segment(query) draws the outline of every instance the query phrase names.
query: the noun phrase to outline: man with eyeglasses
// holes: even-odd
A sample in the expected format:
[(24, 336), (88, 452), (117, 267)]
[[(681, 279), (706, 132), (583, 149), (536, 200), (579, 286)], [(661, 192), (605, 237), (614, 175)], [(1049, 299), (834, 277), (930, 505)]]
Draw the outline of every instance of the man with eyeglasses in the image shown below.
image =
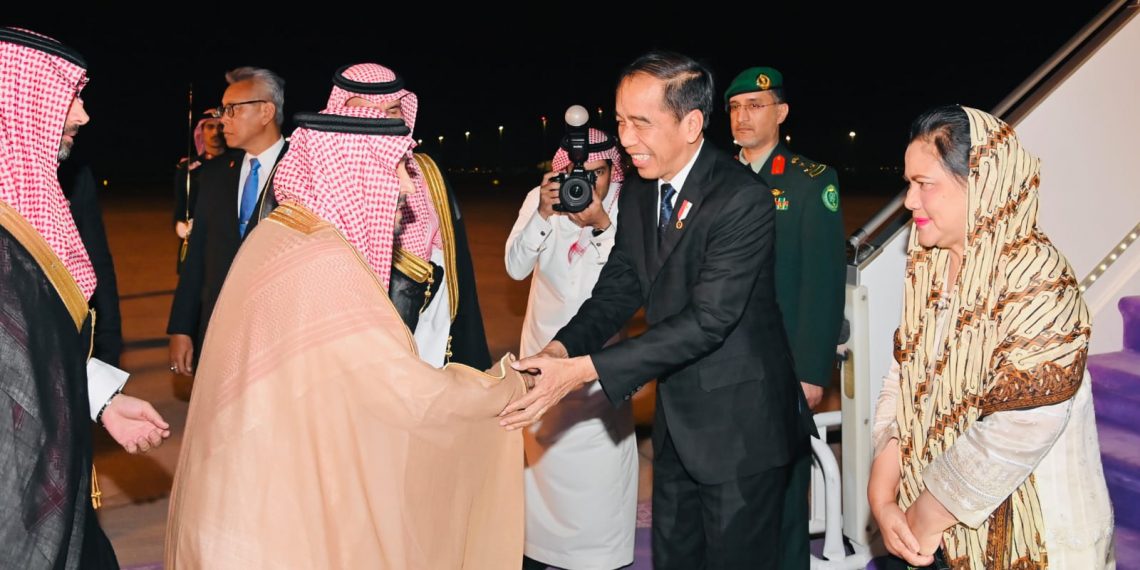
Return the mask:
[(231, 264), (243, 240), (276, 205), (271, 189), (273, 172), (278, 161), (285, 153), (287, 145), (281, 133), (284, 102), (284, 80), (270, 70), (242, 66), (226, 74), (229, 85), (216, 112), (221, 119), (226, 146), (232, 150), (199, 168), (199, 195), (193, 231), (190, 236), (187, 253), (174, 298), (167, 330), (170, 335), (170, 370), (178, 374), (191, 375), (215, 304)]
[[(792, 152), (780, 137), (780, 126), (787, 118), (789, 111), (781, 72), (769, 67), (753, 67), (743, 71), (731, 82), (725, 94), (732, 133), (740, 149), (738, 160), (747, 165), (771, 188), (776, 210), (776, 294), (793, 357), (794, 367), (809, 406), (815, 408), (822, 399), (824, 388), (830, 384), (839, 332), (843, 317), (845, 272), (844, 231), (839, 207), (838, 182), (835, 170)], [(781, 529), (783, 550), (781, 569), (809, 568), (808, 500), (811, 458), (808, 454), (797, 461), (790, 476)]]

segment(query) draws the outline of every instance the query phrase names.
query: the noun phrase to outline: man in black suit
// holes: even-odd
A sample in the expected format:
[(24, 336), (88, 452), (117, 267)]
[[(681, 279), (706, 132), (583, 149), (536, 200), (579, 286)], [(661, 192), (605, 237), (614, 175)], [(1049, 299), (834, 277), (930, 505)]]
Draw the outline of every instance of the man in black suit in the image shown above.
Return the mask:
[[(743, 166), (702, 138), (713, 107), (714, 90), (710, 71), (682, 54), (653, 52), (638, 59), (623, 71), (615, 99), (619, 138), (640, 175), (622, 191), (616, 244), (588, 301), (540, 354), (515, 363), (516, 368), (539, 372), (533, 390), (504, 410), (502, 424), (511, 429), (531, 424), (569, 392), (597, 378), (611, 402), (622, 402), (650, 379), (658, 378), (654, 439), (653, 544), (655, 568), (763, 568), (773, 563), (779, 552), (781, 514), (790, 464), (806, 451), (810, 418), (789, 355), (788, 346), (774, 292), (774, 208), (769, 189)], [(643, 305), (649, 327), (644, 334), (603, 348), (604, 343)]]
[(185, 262), (174, 297), (167, 332), (171, 335), (170, 348), (171, 371), (187, 375), (192, 374), (211, 314), (231, 264), (244, 238), (275, 205), (271, 182), (274, 167), (285, 152), (286, 143), (281, 134), (284, 100), (284, 81), (270, 70), (243, 66), (226, 74), (228, 85), (217, 113), (221, 116), (227, 148), (232, 150), (199, 168), (199, 193), (194, 227), (191, 233)]

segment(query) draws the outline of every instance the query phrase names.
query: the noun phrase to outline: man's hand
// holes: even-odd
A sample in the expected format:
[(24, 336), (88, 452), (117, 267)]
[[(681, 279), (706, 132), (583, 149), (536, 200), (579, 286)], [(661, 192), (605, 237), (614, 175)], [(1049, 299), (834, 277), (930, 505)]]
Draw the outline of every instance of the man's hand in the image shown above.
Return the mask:
[(538, 214), (545, 220), (555, 213), (553, 206), (560, 203), (559, 196), (560, 182), (550, 180), (558, 173), (548, 172), (543, 175), (542, 182), (539, 189), (539, 199)]
[(573, 222), (580, 227), (590, 227), (603, 230), (608, 228), (611, 223), (609, 216), (605, 211), (602, 204), (603, 199), (595, 186), (591, 202), (584, 210), (579, 212), (570, 214), (567, 217)]
[(115, 394), (102, 412), (101, 421), (111, 436), (129, 453), (145, 452), (160, 445), (164, 439), (170, 436), (169, 424), (161, 417), (151, 404), (143, 400), (122, 394)]
[(170, 368), (172, 372), (189, 376), (193, 375), (193, 361), (194, 351), (193, 342), (190, 336), (182, 334), (172, 334), (169, 347)]
[(537, 375), (533, 388), (520, 398), (508, 404), (501, 414), (500, 425), (510, 430), (526, 427), (540, 420), (547, 410), (562, 400), (568, 393), (584, 384), (597, 378), (597, 373), (589, 356), (568, 358), (566, 350), (560, 343), (555, 342), (548, 345), (539, 354), (511, 363), (514, 369)]
[(801, 382), (801, 384), (804, 394), (809, 409), (813, 409), (818, 406), (822, 399), (824, 390), (822, 387), (806, 382)]

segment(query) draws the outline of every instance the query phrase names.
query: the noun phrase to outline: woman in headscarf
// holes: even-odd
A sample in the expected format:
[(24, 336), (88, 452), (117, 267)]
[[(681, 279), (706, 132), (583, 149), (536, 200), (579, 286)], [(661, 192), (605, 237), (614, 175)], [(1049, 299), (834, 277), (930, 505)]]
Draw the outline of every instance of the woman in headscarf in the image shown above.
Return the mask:
[(1091, 322), (1069, 262), (1037, 227), (1039, 162), (1022, 147), (1013, 130), (999, 119), (974, 109), (949, 105), (929, 111), (914, 121), (906, 154), (907, 205), (915, 219), (909, 243), (902, 319), (895, 338), (895, 363), (883, 384), (874, 425), (875, 457), (867, 496), (888, 550), (912, 565), (962, 569), (1113, 568), (1112, 514), (1100, 460), (1089, 378), (1084, 370)]
[[(613, 407), (596, 383), (567, 397), (544, 416), (543, 420), (523, 432), (528, 466), (525, 474), (526, 496), (526, 563), (524, 569), (554, 566), (568, 570), (623, 567), (633, 561), (638, 469), (631, 405)], [(597, 176), (592, 200), (585, 210), (570, 214), (553, 211), (561, 183), (551, 180), (554, 174), (568, 171), (572, 163), (565, 148), (557, 150), (543, 184), (528, 193), (506, 244), (505, 264), (509, 275), (518, 281), (532, 275), (529, 299), (522, 331), (521, 355), (536, 355), (575, 314), (589, 296), (614, 245), (623, 170), (614, 138), (596, 129), (589, 129), (587, 158), (583, 168)]]

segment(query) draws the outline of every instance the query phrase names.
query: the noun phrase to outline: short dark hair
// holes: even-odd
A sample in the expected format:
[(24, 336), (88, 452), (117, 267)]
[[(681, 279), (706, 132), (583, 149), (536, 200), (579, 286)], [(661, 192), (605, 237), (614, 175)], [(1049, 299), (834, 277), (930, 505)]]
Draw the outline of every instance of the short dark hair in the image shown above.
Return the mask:
[(911, 123), (909, 141), (923, 140), (934, 145), (945, 169), (961, 181), (965, 181), (969, 176), (970, 125), (966, 112), (958, 105), (945, 105), (926, 110)]
[(706, 66), (687, 56), (673, 52), (656, 50), (643, 55), (625, 67), (620, 74), (619, 83), (638, 73), (644, 73), (663, 81), (665, 85), (664, 97), (666, 107), (679, 121), (692, 110), (699, 110), (703, 115), (703, 128), (707, 130), (711, 118), (715, 91), (712, 73)]

